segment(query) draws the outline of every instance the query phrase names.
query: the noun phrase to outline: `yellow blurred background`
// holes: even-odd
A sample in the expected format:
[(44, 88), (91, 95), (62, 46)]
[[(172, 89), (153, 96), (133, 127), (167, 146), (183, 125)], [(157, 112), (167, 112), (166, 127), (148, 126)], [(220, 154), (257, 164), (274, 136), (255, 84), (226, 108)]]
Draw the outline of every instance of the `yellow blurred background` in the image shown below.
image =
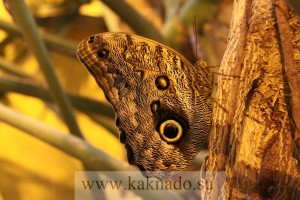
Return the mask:
[[(0, 200), (31, 200), (74, 199), (74, 172), (84, 170), (82, 163), (63, 152), (15, 128), (0, 121)], [(200, 57), (208, 59), (210, 64), (215, 65), (219, 64), (224, 50), (229, 23), (225, 20), (230, 18), (230, 10), (226, 8), (231, 6), (231, 0), (227, 1), (220, 6), (226, 7), (222, 13), (222, 17), (215, 18), (222, 22), (205, 23), (216, 14), (217, 1), (200, 0), (126, 0), (143, 18), (147, 19), (161, 34), (167, 43), (179, 51), (190, 60), (195, 57), (193, 48), (197, 46), (194, 33), (192, 27), (193, 18), (197, 13), (199, 30), (202, 35), (199, 39), (201, 46)], [(76, 46), (81, 40), (95, 33), (110, 31), (135, 32), (122, 19), (103, 3), (99, 0), (25, 0), (26, 3), (35, 19), (41, 33), (46, 33), (63, 39)], [(54, 66), (56, 73), (61, 84), (66, 91), (71, 94), (92, 99), (105, 105), (110, 106), (106, 101), (103, 94), (92, 77), (76, 58), (75, 52), (64, 52), (54, 47), (47, 46)], [(37, 82), (37, 86), (48, 87), (40, 67), (23, 38), (2, 28), (3, 24), (14, 24), (13, 19), (1, 1), (0, 6), (0, 63), (2, 58), (8, 63), (13, 64), (17, 71), (24, 72)], [(124, 147), (119, 141), (114, 124), (114, 119), (105, 117), (101, 115), (94, 115), (74, 109), (77, 121), (86, 140), (96, 147), (118, 159), (127, 163)], [(6, 88), (0, 84), (0, 100), (2, 104), (27, 116), (33, 118), (67, 133), (69, 132), (66, 125), (59, 116), (57, 106), (45, 100), (14, 92)], [(11, 80), (21, 84), (22, 80), (10, 75), (0, 68), (0, 80)]]
[[(23, 199), (31, 200), (38, 199), (48, 200), (59, 199), (74, 199), (74, 172), (83, 170), (81, 163), (63, 152), (15, 128), (0, 121), (0, 199), (10, 200)], [(100, 101), (105, 102), (103, 94), (85, 68), (79, 62), (75, 57), (67, 56), (55, 51), (51, 51), (51, 57), (60, 82), (66, 90), (75, 94), (85, 96)], [(46, 124), (57, 128), (65, 132), (69, 132), (66, 126), (58, 116), (45, 102), (40, 99), (10, 92), (1, 95), (1, 101), (11, 108), (23, 114), (41, 121)], [(58, 32), (59, 36), (75, 43), (79, 43), (84, 38), (94, 33), (102, 31), (99, 22), (105, 8), (99, 1), (94, 1), (79, 8), (82, 14), (74, 19), (69, 23), (65, 22), (64, 27)], [(123, 147), (118, 140), (118, 138), (83, 113), (76, 111), (76, 117), (80, 127), (85, 137), (91, 144), (117, 158), (117, 159), (126, 160)], [(44, 79), (39, 66), (34, 57), (31, 53), (27, 51), (26, 43), (22, 42), (22, 38), (17, 38), (3, 49), (4, 53), (4, 57), (7, 61), (17, 63), (20, 70), (26, 72), (36, 79), (44, 83)], [(38, 13), (40, 24), (44, 21), (43, 31), (47, 31), (48, 26), (54, 26), (56, 18), (58, 20), (65, 16), (46, 16), (50, 6), (54, 5), (63, 7), (62, 1), (50, 1), (26, 1), (31, 7), (33, 13)], [(6, 11), (1, 1), (0, 14), (0, 19), (8, 22), (13, 23), (11, 16)], [(0, 30), (0, 44), (7, 38), (7, 32)], [(111, 11), (107, 11), (111, 16), (118, 20)], [(4, 74), (0, 71), (0, 77)], [(52, 13), (57, 9), (53, 8)]]

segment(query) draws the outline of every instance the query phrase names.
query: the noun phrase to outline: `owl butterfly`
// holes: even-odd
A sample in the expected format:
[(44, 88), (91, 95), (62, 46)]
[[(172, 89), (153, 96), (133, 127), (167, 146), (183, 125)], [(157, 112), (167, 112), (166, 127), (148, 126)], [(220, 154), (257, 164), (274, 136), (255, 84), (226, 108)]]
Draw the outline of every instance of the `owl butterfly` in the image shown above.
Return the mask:
[(212, 88), (212, 78), (204, 61), (198, 61), (194, 66), (176, 51), (160, 43), (135, 35), (123, 33), (113, 33), (109, 32), (94, 35), (82, 41), (78, 46), (77, 55), (79, 59), (88, 70), (102, 89), (107, 99), (113, 106), (116, 116), (116, 125), (119, 130), (121, 143), (125, 144), (129, 164), (135, 165), (142, 171), (151, 176), (152, 171), (182, 171), (188, 167), (199, 151), (207, 147), (207, 140), (211, 119), (211, 107), (209, 99)]

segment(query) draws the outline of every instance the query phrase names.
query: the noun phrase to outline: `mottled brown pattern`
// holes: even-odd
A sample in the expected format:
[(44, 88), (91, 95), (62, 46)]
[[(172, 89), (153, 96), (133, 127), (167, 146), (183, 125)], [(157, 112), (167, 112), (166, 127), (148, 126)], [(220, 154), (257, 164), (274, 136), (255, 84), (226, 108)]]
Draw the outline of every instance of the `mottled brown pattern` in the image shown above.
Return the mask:
[[(204, 62), (200, 61), (194, 66), (178, 53), (172, 49), (159, 43), (139, 36), (123, 33), (100, 33), (82, 41), (79, 45), (77, 53), (80, 60), (93, 76), (98, 84), (103, 90), (107, 99), (112, 105), (116, 114), (116, 124), (120, 131), (121, 142), (125, 144), (129, 163), (138, 166), (141, 170), (152, 171), (178, 171), (186, 169), (199, 151), (207, 147), (207, 138), (211, 121), (211, 106), (208, 99), (211, 93), (212, 79)], [(167, 120), (179, 122), (184, 136), (178, 141), (164, 141), (159, 132), (159, 126)], [(178, 132), (178, 127), (171, 124), (168, 129), (170, 135), (174, 129)], [(152, 172), (147, 172), (149, 176)]]
[[(224, 192), (220, 192), (219, 199), (300, 199), (300, 176), (298, 168), (299, 162), (293, 152), (295, 147), (293, 143), (293, 127), (291, 122), (294, 118), (289, 114), (289, 110), (299, 113), (299, 109), (295, 109), (289, 101), (293, 94), (288, 91), (288, 79), (285, 72), (287, 67), (296, 67), (293, 62), (299, 60), (299, 48), (297, 44), (299, 36), (299, 17), (290, 15), (284, 1), (263, 0), (259, 1), (235, 0), (228, 43), (219, 71), (224, 74), (237, 76), (225, 79), (219, 76), (216, 95), (221, 106), (217, 105), (213, 107), (214, 112), (209, 140), (210, 147), (209, 154), (206, 164), (206, 171), (226, 171), (226, 183)], [(294, 71), (293, 75), (299, 78), (299, 73)], [(216, 199), (212, 197), (207, 193), (207, 198)], [(287, 62), (293, 64), (286, 64), (287, 59), (292, 59)], [(299, 89), (299, 83), (294, 92)], [(227, 108), (226, 112), (222, 107)], [(281, 12), (279, 16), (277, 12)]]

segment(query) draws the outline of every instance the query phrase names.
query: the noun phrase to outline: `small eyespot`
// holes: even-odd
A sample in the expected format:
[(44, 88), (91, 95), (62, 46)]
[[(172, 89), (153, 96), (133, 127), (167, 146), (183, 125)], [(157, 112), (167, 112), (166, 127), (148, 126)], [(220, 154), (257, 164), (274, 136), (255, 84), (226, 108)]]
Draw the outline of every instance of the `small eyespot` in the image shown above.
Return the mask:
[(106, 49), (100, 49), (98, 52), (98, 57), (102, 59), (104, 59), (108, 57), (109, 51)]
[(95, 36), (91, 36), (88, 41), (89, 44), (93, 43), (94, 41)]
[(160, 102), (158, 101), (153, 101), (150, 106), (151, 108), (152, 113), (155, 114), (158, 110), (160, 107)]
[(168, 77), (166, 76), (158, 76), (160, 77), (156, 78), (155, 83), (156, 87), (159, 89), (163, 90), (168, 88), (170, 84), (170, 81)]
[(168, 143), (175, 143), (179, 141), (183, 136), (183, 129), (181, 124), (176, 121), (172, 119), (169, 119), (160, 124), (159, 129), (159, 133), (162, 139)]

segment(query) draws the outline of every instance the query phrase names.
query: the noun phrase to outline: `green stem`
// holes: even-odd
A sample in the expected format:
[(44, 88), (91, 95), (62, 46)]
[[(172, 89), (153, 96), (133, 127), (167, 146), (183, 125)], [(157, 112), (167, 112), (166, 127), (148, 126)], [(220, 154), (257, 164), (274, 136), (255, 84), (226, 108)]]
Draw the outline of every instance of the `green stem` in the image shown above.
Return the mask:
[(77, 158), (82, 161), (94, 170), (114, 170), (121, 171), (126, 170), (130, 171), (135, 170), (131, 167), (127, 166), (122, 162), (103, 152), (89, 144), (83, 140), (61, 131), (53, 127), (46, 125), (39, 121), (26, 116), (19, 113), (1, 104), (0, 105), (0, 120), (17, 128), (55, 147), (72, 156)]
[(31, 77), (28, 73), (27, 75), (26, 73), (21, 71), (17, 66), (12, 63), (9, 62), (5, 60), (1, 57), (0, 58), (0, 69), (1, 69), (6, 72), (8, 73), (19, 77), (31, 79)]
[[(51, 48), (67, 54), (72, 56), (76, 57), (76, 54), (77, 44), (74, 43), (53, 35), (54, 34), (42, 33), (40, 35), (43, 40), (44, 40), (45, 44)], [(0, 29), (1, 29), (11, 34), (22, 36), (21, 33), (18, 28), (14, 26), (14, 25), (2, 20), (0, 20)]]
[[(5, 92), (14, 92), (42, 99), (43, 101), (52, 102), (52, 99), (48, 90), (44, 88), (36, 81), (29, 75), (21, 71), (20, 72), (20, 68), (12, 63), (6, 61), (0, 57), (0, 69), (10, 74), (17, 76), (17, 77), (12, 76), (0, 77), (0, 91)], [(68, 93), (66, 94), (71, 101), (73, 106), (78, 109), (85, 113), (93, 120), (112, 133), (118, 138), (118, 134), (113, 121), (114, 117), (114, 113), (111, 107), (101, 102), (88, 98)]]
[[(67, 93), (68, 97), (71, 101), (73, 106), (78, 109), (85, 113), (93, 120), (112, 133), (118, 138), (118, 134), (113, 121), (114, 117), (114, 113), (111, 107), (103, 103), (89, 98), (83, 97), (76, 95)], [(14, 92), (25, 95), (39, 98), (47, 102), (52, 102), (52, 99), (50, 95), (48, 90), (42, 87), (38, 83), (28, 79), (17, 78), (8, 76), (9, 77), (0, 77), (0, 92)]]
[[(28, 79), (10, 77), (6, 76), (8, 77), (0, 77), (0, 91), (7, 92), (15, 92), (26, 95), (39, 98), (44, 100), (45, 101), (52, 101), (52, 99), (48, 90), (36, 82)], [(67, 94), (69, 99), (71, 100), (73, 106), (80, 110), (90, 113), (99, 114), (108, 117), (111, 119), (115, 118), (114, 117), (114, 113), (110, 106), (107, 105), (98, 101), (96, 101), (92, 99), (72, 94)]]
[(61, 113), (71, 133), (82, 138), (83, 136), (81, 132), (76, 121), (71, 105), (58, 80), (54, 71), (54, 67), (51, 61), (50, 57), (40, 36), (37, 29), (37, 26), (28, 8), (25, 4), (23, 0), (11, 0), (7, 2), (22, 33), (24, 37), (27, 41), (41, 68), (43, 72), (44, 76), (47, 81), (52, 96), (58, 104)]
[[(37, 138), (45, 142), (82, 161), (85, 165), (89, 167), (89, 170), (102, 171), (116, 171), (118, 174), (118, 171), (136, 171), (134, 168), (98, 149), (83, 140), (66, 133), (62, 132), (58, 130), (53, 127), (45, 125), (37, 120), (30, 118), (8, 108), (0, 104), (0, 120), (28, 133), (32, 136)], [(146, 199), (174, 199), (180, 200), (181, 198), (174, 193), (167, 191), (160, 190), (156, 191), (146, 190), (141, 191), (137, 190), (132, 190)], [(143, 180), (143, 177), (140, 175), (136, 175), (132, 180)], [(120, 176), (126, 174), (119, 172)]]

